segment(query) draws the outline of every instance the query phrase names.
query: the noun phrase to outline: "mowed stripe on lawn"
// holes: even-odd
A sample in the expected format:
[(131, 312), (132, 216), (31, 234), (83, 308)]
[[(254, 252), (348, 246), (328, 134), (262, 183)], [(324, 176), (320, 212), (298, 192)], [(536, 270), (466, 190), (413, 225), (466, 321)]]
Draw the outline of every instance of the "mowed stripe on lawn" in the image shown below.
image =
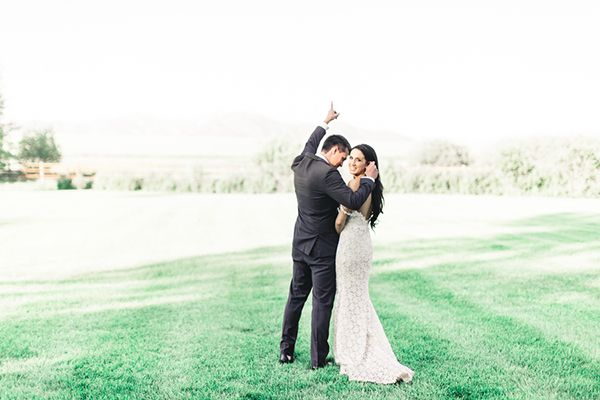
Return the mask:
[[(595, 216), (559, 215), (514, 224), (515, 231), (493, 237), (411, 241), (376, 247), (371, 286), (372, 299), (399, 360), (416, 370), (414, 384), (385, 386), (350, 382), (339, 374), (336, 366), (314, 372), (309, 369), (310, 302), (306, 305), (297, 346), (297, 361), (289, 366), (276, 363), (281, 321), (291, 270), (288, 247), (262, 248), (251, 251), (193, 258), (129, 269), (84, 275), (65, 280), (0, 283), (0, 303), (12, 304), (10, 313), (0, 316), (0, 399), (50, 398), (129, 399), (199, 398), (234, 399), (364, 399), (457, 398), (586, 399), (600, 398), (600, 363), (598, 359), (598, 336), (593, 334), (600, 325), (600, 287), (600, 270), (595, 264), (544, 268), (545, 260), (554, 256), (573, 257), (597, 254), (600, 220)], [(417, 263), (427, 256), (427, 265)]]

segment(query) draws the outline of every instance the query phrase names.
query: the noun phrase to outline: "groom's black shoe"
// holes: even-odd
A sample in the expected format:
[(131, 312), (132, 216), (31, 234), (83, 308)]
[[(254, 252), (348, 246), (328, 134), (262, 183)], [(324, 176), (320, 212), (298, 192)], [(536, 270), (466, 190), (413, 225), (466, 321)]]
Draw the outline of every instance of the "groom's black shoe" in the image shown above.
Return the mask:
[(311, 369), (315, 370), (326, 367), (326, 366), (330, 366), (334, 365), (333, 361), (330, 359), (328, 359), (323, 363), (311, 365)]
[(294, 358), (293, 354), (290, 354), (282, 351), (280, 354), (279, 361), (281, 363), (292, 363), (294, 362)]

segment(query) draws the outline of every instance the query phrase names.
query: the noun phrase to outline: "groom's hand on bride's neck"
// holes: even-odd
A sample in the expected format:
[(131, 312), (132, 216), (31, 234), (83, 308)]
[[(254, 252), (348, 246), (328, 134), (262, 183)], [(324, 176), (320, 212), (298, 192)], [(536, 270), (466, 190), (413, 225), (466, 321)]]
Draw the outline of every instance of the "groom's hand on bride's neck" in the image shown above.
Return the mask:
[(378, 175), (378, 170), (376, 165), (374, 161), (371, 161), (367, 166), (365, 171), (367, 176), (373, 178), (374, 180), (377, 179)]

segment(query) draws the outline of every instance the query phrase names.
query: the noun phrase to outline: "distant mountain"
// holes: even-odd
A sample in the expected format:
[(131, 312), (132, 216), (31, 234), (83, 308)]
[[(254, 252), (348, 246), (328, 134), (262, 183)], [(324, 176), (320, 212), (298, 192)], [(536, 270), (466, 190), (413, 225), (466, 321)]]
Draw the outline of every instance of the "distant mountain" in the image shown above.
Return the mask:
[[(74, 123), (51, 123), (46, 125), (54, 128), (57, 141), (62, 147), (65, 158), (89, 156), (149, 157), (160, 156), (175, 157), (250, 156), (256, 154), (263, 146), (276, 139), (296, 141), (301, 146), (312, 131), (316, 122), (298, 123), (277, 121), (258, 114), (232, 113), (217, 115), (205, 121), (197, 121), (159, 118), (153, 117), (133, 117)], [(352, 144), (369, 143), (384, 157), (403, 156), (419, 142), (404, 135), (389, 131), (380, 131), (354, 127), (337, 120), (328, 133), (339, 133), (345, 135)]]

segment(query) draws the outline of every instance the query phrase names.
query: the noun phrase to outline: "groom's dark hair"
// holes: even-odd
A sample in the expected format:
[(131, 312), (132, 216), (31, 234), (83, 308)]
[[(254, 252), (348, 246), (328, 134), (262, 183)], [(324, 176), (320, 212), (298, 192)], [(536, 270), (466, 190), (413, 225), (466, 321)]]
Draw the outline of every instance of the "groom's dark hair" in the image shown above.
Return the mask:
[(322, 150), (326, 152), (330, 150), (332, 147), (337, 146), (339, 150), (344, 152), (349, 153), (351, 147), (347, 139), (340, 135), (331, 135), (323, 142)]

